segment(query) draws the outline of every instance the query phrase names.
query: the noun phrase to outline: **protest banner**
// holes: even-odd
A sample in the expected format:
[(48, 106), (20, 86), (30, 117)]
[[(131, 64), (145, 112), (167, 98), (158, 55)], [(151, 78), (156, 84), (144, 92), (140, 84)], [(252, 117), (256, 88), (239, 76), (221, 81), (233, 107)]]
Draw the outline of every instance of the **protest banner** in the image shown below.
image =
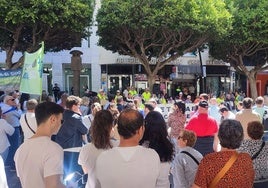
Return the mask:
[(42, 80), (43, 66), (44, 48), (44, 44), (42, 41), (42, 45), (41, 48), (37, 51), (33, 53), (29, 53), (25, 52), (24, 66), (23, 67), (20, 85), (20, 92), (25, 93), (32, 94), (41, 95), (42, 91)]
[[(166, 122), (167, 122), (169, 113), (172, 112), (172, 108), (173, 104), (158, 104), (158, 107), (162, 110), (162, 114)], [(188, 121), (190, 119), (190, 115), (192, 111), (193, 112), (195, 108), (195, 104), (193, 103), (186, 103), (185, 106), (186, 104), (186, 109), (185, 113)]]
[(21, 77), (22, 69), (16, 69), (12, 70), (0, 70), (0, 90), (3, 91), (11, 91), (18, 90), (20, 85), (20, 81)]

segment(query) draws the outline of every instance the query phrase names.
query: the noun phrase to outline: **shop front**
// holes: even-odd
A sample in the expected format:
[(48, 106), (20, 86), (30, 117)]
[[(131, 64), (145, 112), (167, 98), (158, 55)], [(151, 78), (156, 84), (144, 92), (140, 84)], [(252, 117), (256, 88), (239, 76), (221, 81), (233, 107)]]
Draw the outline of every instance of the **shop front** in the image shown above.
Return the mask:
[[(158, 96), (163, 95), (175, 97), (179, 94), (180, 91), (184, 92), (185, 95), (189, 94), (196, 95), (197, 81), (198, 75), (199, 77), (201, 73), (199, 60), (195, 60), (198, 58), (190, 56), (192, 57), (188, 57), (171, 62), (162, 68), (155, 77), (155, 83), (152, 92)], [(102, 88), (108, 93), (115, 94), (117, 90), (124, 91), (128, 86), (132, 86), (136, 87), (137, 92), (141, 94), (145, 88), (149, 87), (148, 82), (148, 78), (146, 73), (142, 65), (135, 58), (127, 57), (122, 57), (118, 56), (114, 63), (105, 64), (101, 64), (101, 78)], [(153, 64), (150, 66), (154, 66)]]
[(172, 79), (171, 87), (172, 95), (170, 96), (177, 96), (181, 93), (183, 94), (183, 98), (186, 99), (187, 95), (191, 95), (192, 99), (193, 100), (200, 91), (200, 86), (199, 79), (201, 76), (201, 69), (199, 60), (194, 61), (190, 60), (192, 61), (188, 61), (186, 65), (185, 64), (181, 64), (177, 66), (177, 75), (176, 77)]
[(134, 65), (108, 64), (104, 64), (106, 65), (101, 65), (101, 72), (102, 76), (101, 80), (102, 84), (102, 88), (108, 93), (112, 94), (116, 94), (116, 91), (119, 90), (122, 92), (129, 86), (133, 85), (133, 78), (134, 70), (135, 66)]
[(219, 65), (221, 64), (215, 65), (216, 64), (210, 65), (208, 62), (205, 67), (206, 72), (205, 83), (205, 92), (211, 95), (212, 96), (218, 96), (222, 93), (227, 93), (233, 90), (235, 78), (231, 76), (233, 75), (231, 70), (229, 66), (224, 64), (225, 65)]
[[(140, 64), (104, 64), (106, 65), (101, 65), (102, 79), (102, 84), (103, 84), (102, 88), (105, 88), (105, 85), (107, 85), (107, 89), (106, 89), (108, 93), (115, 94), (118, 89), (122, 92), (129, 86), (133, 86), (136, 88), (137, 92), (141, 94), (144, 90), (144, 89), (148, 87), (148, 80), (147, 75), (142, 65)], [(166, 89), (169, 82), (169, 76), (171, 72), (172, 66), (168, 65), (161, 69), (158, 74), (155, 78), (156, 83), (155, 81), (154, 89), (153, 89), (156, 94), (160, 94), (160, 91), (165, 92), (166, 92)]]
[[(232, 79), (232, 72), (230, 69), (229, 65), (224, 62), (215, 60), (210, 60), (206, 51), (201, 58), (195, 55), (189, 55), (181, 57), (171, 62), (158, 71), (153, 88), (153, 93), (160, 97), (161, 94), (165, 94), (168, 96), (177, 97), (180, 92), (182, 92), (184, 96), (191, 95), (193, 99), (202, 92), (211, 93), (209, 94), (217, 95), (221, 92), (229, 92), (233, 87), (234, 79)], [(132, 86), (136, 87), (137, 92), (141, 94), (144, 89), (148, 87), (148, 80), (147, 75), (143, 67), (136, 58), (124, 56), (119, 56), (108, 59), (104, 59), (108, 64), (101, 64), (101, 79), (102, 87), (107, 93), (115, 94), (117, 90), (124, 91), (128, 86)], [(200, 64), (201, 59), (205, 63)]]

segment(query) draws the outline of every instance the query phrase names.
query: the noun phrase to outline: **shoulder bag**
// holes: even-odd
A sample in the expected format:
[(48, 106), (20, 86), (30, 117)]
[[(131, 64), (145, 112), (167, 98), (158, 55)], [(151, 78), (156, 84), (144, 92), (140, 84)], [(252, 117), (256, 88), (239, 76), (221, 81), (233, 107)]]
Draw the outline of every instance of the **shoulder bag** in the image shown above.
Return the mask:
[(31, 131), (34, 135), (35, 133), (35, 132), (30, 126), (28, 123), (26, 116), (26, 114), (24, 115), (25, 121), (28, 127)]
[(214, 188), (220, 180), (226, 173), (234, 163), (238, 157), (239, 155), (236, 151), (231, 157), (220, 171), (215, 177), (209, 185), (208, 188)]
[(197, 159), (192, 155), (188, 152), (186, 151), (181, 151), (181, 153), (183, 153), (187, 155), (193, 159), (198, 166), (199, 164), (199, 163)]

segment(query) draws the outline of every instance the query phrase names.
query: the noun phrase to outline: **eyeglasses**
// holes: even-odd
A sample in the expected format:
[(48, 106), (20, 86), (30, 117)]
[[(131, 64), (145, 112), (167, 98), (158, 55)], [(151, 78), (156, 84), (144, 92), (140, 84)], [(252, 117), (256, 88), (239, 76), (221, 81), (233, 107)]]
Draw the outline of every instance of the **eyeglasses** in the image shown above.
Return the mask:
[(182, 138), (183, 140), (183, 137), (182, 136), (178, 136), (177, 140), (178, 138), (178, 140)]
[(10, 99), (8, 100), (15, 101), (15, 99), (14, 99)]

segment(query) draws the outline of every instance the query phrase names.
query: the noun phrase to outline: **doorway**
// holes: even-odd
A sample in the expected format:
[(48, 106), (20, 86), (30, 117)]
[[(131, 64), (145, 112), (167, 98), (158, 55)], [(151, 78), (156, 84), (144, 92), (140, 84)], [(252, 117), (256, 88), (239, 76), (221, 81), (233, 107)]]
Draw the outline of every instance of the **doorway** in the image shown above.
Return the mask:
[(116, 94), (116, 91), (119, 90), (122, 92), (129, 86), (131, 85), (132, 81), (132, 80), (131, 76), (125, 75), (108, 75), (108, 89), (109, 93), (114, 94)]
[[(89, 76), (87, 75), (80, 75), (80, 95), (83, 96), (85, 92), (85, 87), (87, 86), (88, 88), (89, 84)], [(67, 90), (70, 95), (73, 95), (72, 91), (73, 83), (73, 75), (67, 75)]]

